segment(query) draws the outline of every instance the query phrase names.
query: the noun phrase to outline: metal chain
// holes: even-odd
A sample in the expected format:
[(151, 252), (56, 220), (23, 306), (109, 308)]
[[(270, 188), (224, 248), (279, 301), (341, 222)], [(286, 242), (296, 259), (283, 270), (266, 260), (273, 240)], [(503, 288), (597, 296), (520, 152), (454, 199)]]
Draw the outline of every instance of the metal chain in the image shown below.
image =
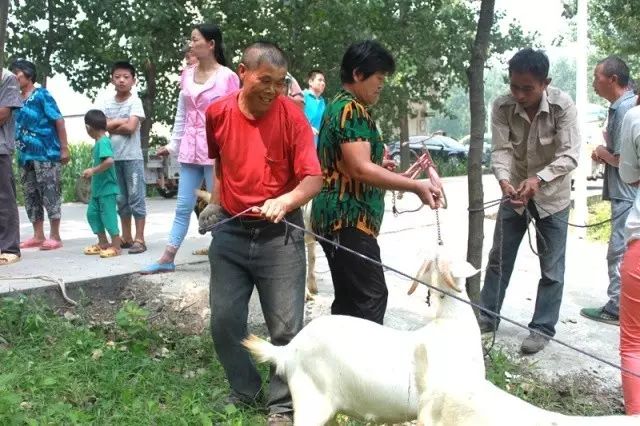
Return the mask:
[(441, 227), (439, 215), (439, 209), (435, 209), (436, 221), (437, 237), (438, 245), (442, 246), (444, 245), (441, 233)]
[(399, 213), (396, 207), (396, 192), (394, 191), (392, 191), (392, 212), (395, 218), (396, 217), (399, 215)]

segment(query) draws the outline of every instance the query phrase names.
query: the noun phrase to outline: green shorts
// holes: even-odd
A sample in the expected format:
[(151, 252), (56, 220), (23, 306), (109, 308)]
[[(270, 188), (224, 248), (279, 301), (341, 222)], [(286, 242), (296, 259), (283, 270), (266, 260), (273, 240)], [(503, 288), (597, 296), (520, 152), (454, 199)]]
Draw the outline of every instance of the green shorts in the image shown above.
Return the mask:
[(116, 194), (115, 194), (96, 197), (92, 197), (87, 208), (87, 219), (94, 234), (105, 233), (105, 228), (111, 237), (120, 235), (118, 222)]

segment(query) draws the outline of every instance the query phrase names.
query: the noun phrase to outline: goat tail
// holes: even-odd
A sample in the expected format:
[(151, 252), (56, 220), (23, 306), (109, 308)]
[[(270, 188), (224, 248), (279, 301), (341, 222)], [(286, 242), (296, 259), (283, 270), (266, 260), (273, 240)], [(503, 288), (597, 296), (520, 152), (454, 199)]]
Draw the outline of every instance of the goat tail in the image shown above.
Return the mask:
[(286, 350), (286, 346), (276, 346), (265, 340), (251, 334), (242, 341), (242, 345), (252, 354), (258, 363), (263, 363), (268, 362), (276, 367), (276, 374), (283, 376), (285, 371)]

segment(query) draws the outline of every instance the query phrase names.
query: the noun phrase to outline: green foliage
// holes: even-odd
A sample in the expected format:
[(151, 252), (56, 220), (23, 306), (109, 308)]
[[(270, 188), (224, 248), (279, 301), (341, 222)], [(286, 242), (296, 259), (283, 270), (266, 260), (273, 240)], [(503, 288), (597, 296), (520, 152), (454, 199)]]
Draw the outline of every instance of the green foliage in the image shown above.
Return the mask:
[[(193, 24), (202, 20), (218, 23), (223, 28), (227, 58), (237, 64), (242, 50), (248, 44), (259, 39), (275, 41), (290, 55), (290, 69), (304, 88), (307, 72), (313, 68), (322, 68), (327, 74), (329, 98), (340, 86), (339, 65), (346, 47), (357, 39), (376, 38), (382, 41), (396, 57), (398, 72), (389, 80), (376, 114), (385, 134), (392, 135), (400, 117), (405, 115), (410, 102), (429, 102), (430, 108), (440, 110), (452, 86), (466, 83), (466, 72), (476, 27), (477, 4), (462, 0), (395, 1), (387, 0), (346, 2), (339, 0), (248, 0), (240, 2), (225, 0), (156, 1), (112, 0), (80, 0), (73, 2), (54, 2), (47, 0), (13, 0), (11, 28), (7, 50), (11, 56), (25, 56), (35, 61), (45, 74), (50, 69), (65, 74), (74, 89), (92, 95), (107, 83), (110, 63), (128, 57), (138, 69), (140, 93), (148, 119), (143, 124), (143, 136), (153, 122), (171, 123), (174, 117), (178, 86), (175, 80), (182, 60), (181, 48)], [(503, 34), (499, 29), (503, 15), (497, 13), (492, 32), (491, 54), (524, 44), (524, 36), (519, 28), (511, 24)]]
[(131, 351), (138, 352), (146, 351), (153, 342), (154, 335), (151, 332), (148, 323), (149, 312), (134, 302), (130, 301), (126, 301), (116, 315), (116, 324), (124, 331), (128, 338), (126, 342)]
[(64, 68), (58, 59), (60, 51), (64, 50), (68, 45), (69, 32), (74, 30), (77, 26), (76, 18), (80, 12), (77, 2), (42, 0), (12, 0), (10, 6), (10, 17), (7, 30), (8, 34), (6, 50), (10, 57), (28, 59), (36, 65), (38, 73), (38, 81), (46, 84), (46, 78), (54, 72), (65, 72)]
[(81, 176), (83, 171), (91, 166), (92, 162), (92, 153), (93, 145), (91, 144), (81, 143), (83, 144), (69, 145), (70, 153), (70, 162), (63, 166), (62, 179), (62, 190), (64, 202), (70, 202), (77, 201), (75, 187), (77, 178)]
[[(207, 336), (186, 336), (169, 329), (154, 329), (149, 326), (144, 313), (133, 303), (124, 303), (117, 322), (125, 327), (114, 327), (108, 322), (88, 326), (82, 319), (64, 320), (39, 303), (23, 298), (0, 299), (0, 425), (71, 424), (146, 425), (150, 424), (237, 425), (264, 423), (264, 415), (254, 410), (238, 410), (224, 403), (228, 388), (222, 368), (214, 357), (211, 339)], [(143, 343), (134, 335), (146, 334), (151, 343), (143, 350), (131, 350), (134, 342)], [(267, 375), (267, 368), (261, 368), (262, 375)]]
[(611, 232), (611, 223), (607, 220), (611, 218), (611, 212), (610, 203), (607, 201), (599, 201), (588, 206), (589, 215), (588, 224), (594, 224), (606, 221), (608, 222), (598, 226), (587, 228), (587, 238), (593, 241), (608, 242)]
[(516, 361), (502, 350), (493, 350), (488, 361), (486, 372), (487, 379), (498, 387), (532, 404), (545, 409), (569, 415), (580, 415), (593, 416), (619, 414), (623, 414), (623, 408), (620, 403), (620, 395), (613, 395), (608, 392), (599, 394), (592, 380), (580, 376), (572, 377), (564, 377), (552, 383), (541, 383), (539, 377), (535, 376), (534, 365), (522, 360)]
[[(18, 298), (0, 298), (0, 425), (76, 424), (141, 425), (157, 424), (176, 425), (252, 425), (264, 423), (264, 414), (254, 410), (239, 410), (223, 402), (229, 389), (224, 373), (213, 352), (213, 345), (209, 336), (185, 335), (166, 327), (150, 327), (146, 312), (132, 302), (125, 302), (117, 314), (116, 328), (108, 321), (87, 324), (82, 318), (61, 318), (40, 302), (18, 296)], [(604, 398), (596, 396), (591, 388), (572, 383), (542, 384), (531, 374), (531, 365), (519, 364), (500, 351), (492, 351), (492, 360), (487, 369), (487, 378), (499, 386), (536, 405), (565, 413), (594, 415), (620, 412), (620, 404), (614, 401), (615, 395)], [(146, 334), (152, 343), (140, 351), (130, 350), (131, 342), (139, 339), (132, 335)], [(337, 423), (341, 425), (362, 425), (366, 424), (340, 415)], [(265, 365), (259, 368), (263, 378), (269, 373)]]
[(463, 160), (461, 161), (447, 161), (436, 157), (433, 160), (436, 165), (438, 172), (439, 176), (442, 177), (461, 176), (467, 174), (467, 162)]
[(640, 66), (640, 46), (637, 42), (640, 38), (640, 27), (637, 20), (640, 16), (640, 2), (624, 0), (590, 0), (589, 5), (589, 21), (590, 37), (592, 41), (598, 48), (601, 58), (613, 54), (623, 57), (631, 69), (636, 73)]

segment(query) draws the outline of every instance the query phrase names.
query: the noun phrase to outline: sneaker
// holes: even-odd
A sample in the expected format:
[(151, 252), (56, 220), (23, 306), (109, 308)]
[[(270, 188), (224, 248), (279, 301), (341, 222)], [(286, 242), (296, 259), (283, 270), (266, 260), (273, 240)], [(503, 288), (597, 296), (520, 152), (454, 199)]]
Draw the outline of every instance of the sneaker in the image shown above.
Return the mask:
[(479, 327), (481, 334), (490, 333), (492, 333), (496, 331), (497, 327), (494, 319), (489, 320), (485, 319), (479, 319), (478, 322)]
[(549, 338), (536, 332), (530, 331), (530, 335), (524, 340), (521, 346), (521, 352), (524, 354), (534, 354), (538, 352), (544, 348), (549, 342)]
[(257, 408), (260, 406), (260, 402), (261, 394), (255, 399), (244, 397), (239, 396), (235, 393), (231, 393), (225, 398), (223, 402), (225, 406), (228, 405), (232, 405), (239, 409), (250, 408)]
[(609, 324), (615, 325), (619, 325), (619, 316), (608, 313), (603, 307), (601, 308), (585, 308), (581, 309), (580, 314), (585, 317), (592, 320)]
[(293, 425), (293, 416), (289, 413), (273, 413), (268, 416), (267, 422), (267, 426), (289, 426)]

